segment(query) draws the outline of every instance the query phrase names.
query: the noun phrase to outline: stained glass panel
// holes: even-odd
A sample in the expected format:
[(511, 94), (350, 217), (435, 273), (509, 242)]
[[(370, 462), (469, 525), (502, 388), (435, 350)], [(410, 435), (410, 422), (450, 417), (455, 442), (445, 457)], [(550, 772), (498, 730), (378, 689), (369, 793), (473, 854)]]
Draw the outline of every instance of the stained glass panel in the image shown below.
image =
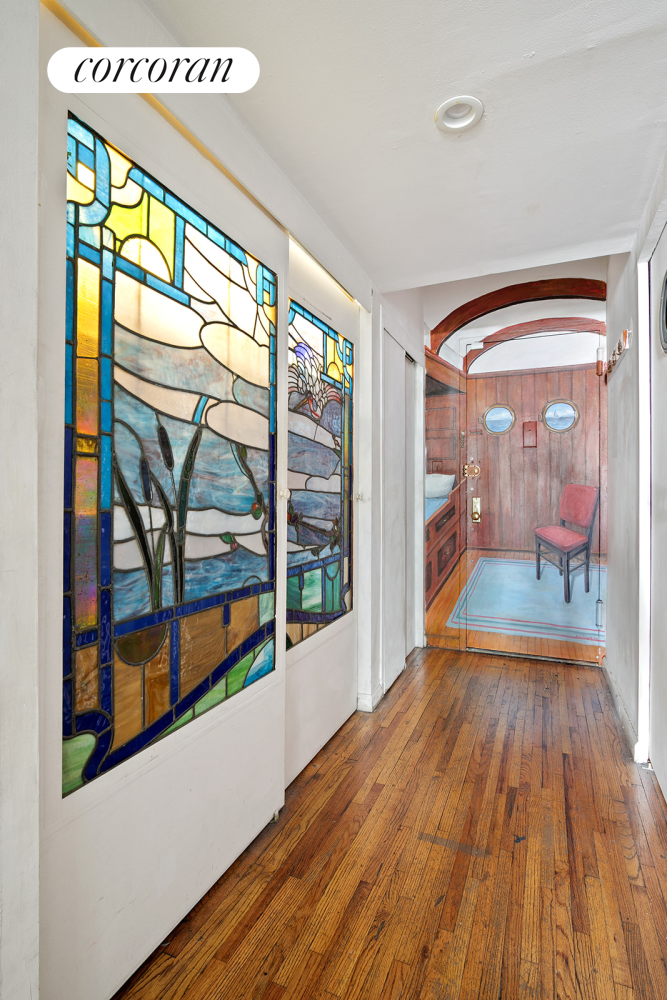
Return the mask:
[(79, 120), (69, 117), (68, 156), (63, 655), (63, 795), (68, 794), (269, 673), (274, 667), (276, 277), (273, 273)]
[(292, 494), (288, 503), (287, 579), (287, 647), (291, 647), (346, 613), (352, 606), (352, 503), (353, 347), (351, 343), (294, 300), (290, 300), (288, 393), (289, 397), (288, 484)]

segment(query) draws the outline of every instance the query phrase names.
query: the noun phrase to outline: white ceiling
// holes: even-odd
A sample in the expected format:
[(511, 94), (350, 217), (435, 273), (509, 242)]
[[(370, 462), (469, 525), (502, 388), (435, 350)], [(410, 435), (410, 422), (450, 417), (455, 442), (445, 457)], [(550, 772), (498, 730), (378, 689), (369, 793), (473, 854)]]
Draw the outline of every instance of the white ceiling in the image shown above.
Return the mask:
[[(304, 0), (224, 2), (217, 0), (143, 0), (181, 44), (238, 45), (251, 49), (259, 59), (262, 74), (253, 91), (229, 99), (255, 136), (384, 291), (628, 250), (667, 144), (667, 4), (662, 0), (563, 0), (549, 4), (512, 0), (502, 3), (444, 0), (341, 0), (327, 4)], [(432, 120), (436, 108), (447, 97), (470, 93), (482, 99), (487, 110), (479, 126), (458, 136), (441, 134)]]

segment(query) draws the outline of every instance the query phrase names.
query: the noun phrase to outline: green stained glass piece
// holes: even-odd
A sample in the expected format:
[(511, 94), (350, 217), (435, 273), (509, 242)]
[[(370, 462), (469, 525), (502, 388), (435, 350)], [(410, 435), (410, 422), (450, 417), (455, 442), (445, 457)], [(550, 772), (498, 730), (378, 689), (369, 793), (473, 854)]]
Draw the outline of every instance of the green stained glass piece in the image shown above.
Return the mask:
[(62, 795), (66, 795), (83, 785), (83, 770), (96, 745), (96, 737), (88, 732), (64, 741), (62, 754), (63, 774)]
[(299, 576), (293, 576), (287, 578), (287, 608), (294, 610), (301, 610), (301, 592), (299, 588)]
[(194, 706), (194, 712), (195, 716), (199, 716), (211, 708), (223, 701), (227, 698), (227, 678), (226, 676), (200, 699)]
[(274, 592), (259, 594), (259, 623), (261, 625), (271, 620), (274, 616)]
[(253, 650), (242, 659), (227, 675), (227, 693), (229, 697), (241, 690), (247, 674), (254, 660), (255, 655), (257, 651)]
[(194, 710), (190, 709), (167, 729), (161, 736), (165, 736), (175, 731), (185, 724), (193, 719), (194, 715)]
[(304, 584), (302, 592), (302, 609), (308, 611), (322, 611), (322, 570), (318, 568), (304, 573)]

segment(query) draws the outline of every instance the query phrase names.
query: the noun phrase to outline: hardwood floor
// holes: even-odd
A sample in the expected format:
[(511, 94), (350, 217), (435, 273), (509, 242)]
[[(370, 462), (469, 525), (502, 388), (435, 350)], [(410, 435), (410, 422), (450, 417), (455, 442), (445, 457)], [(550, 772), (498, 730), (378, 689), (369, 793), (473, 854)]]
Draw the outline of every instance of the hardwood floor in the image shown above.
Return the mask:
[(270, 824), (118, 994), (115, 1000), (260, 1000), (447, 1000), (549, 998), (568, 1000), (654, 1000), (667, 997), (667, 823), (665, 804), (652, 773), (633, 763), (600, 669), (430, 649), (419, 651), (373, 715), (355, 713), (290, 787), (278, 824)]
[(469, 648), (511, 653), (529, 657), (542, 657), (600, 664), (605, 654), (605, 647), (570, 642), (561, 640), (478, 631), (447, 627), (447, 622), (459, 596), (478, 560), (484, 556), (492, 558), (496, 556), (514, 559), (523, 559), (534, 562), (535, 554), (517, 550), (499, 553), (495, 550), (466, 550), (454, 571), (435, 598), (426, 615), (426, 629), (428, 645), (448, 649), (460, 649)]

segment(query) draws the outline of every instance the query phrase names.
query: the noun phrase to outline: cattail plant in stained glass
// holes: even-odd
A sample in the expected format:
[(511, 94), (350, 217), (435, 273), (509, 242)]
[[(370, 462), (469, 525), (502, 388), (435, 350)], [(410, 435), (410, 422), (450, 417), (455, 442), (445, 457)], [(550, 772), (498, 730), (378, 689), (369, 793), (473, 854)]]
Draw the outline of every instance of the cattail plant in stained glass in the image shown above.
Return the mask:
[(269, 673), (274, 668), (276, 278), (274, 273), (73, 115), (68, 124), (63, 660), (63, 794), (68, 794)]
[(288, 403), (289, 408), (288, 479), (291, 494), (288, 505), (287, 598), (287, 647), (291, 647), (346, 613), (352, 606), (352, 444), (353, 414), (353, 347), (350, 342), (294, 300), (290, 300), (288, 333), (289, 338)]

